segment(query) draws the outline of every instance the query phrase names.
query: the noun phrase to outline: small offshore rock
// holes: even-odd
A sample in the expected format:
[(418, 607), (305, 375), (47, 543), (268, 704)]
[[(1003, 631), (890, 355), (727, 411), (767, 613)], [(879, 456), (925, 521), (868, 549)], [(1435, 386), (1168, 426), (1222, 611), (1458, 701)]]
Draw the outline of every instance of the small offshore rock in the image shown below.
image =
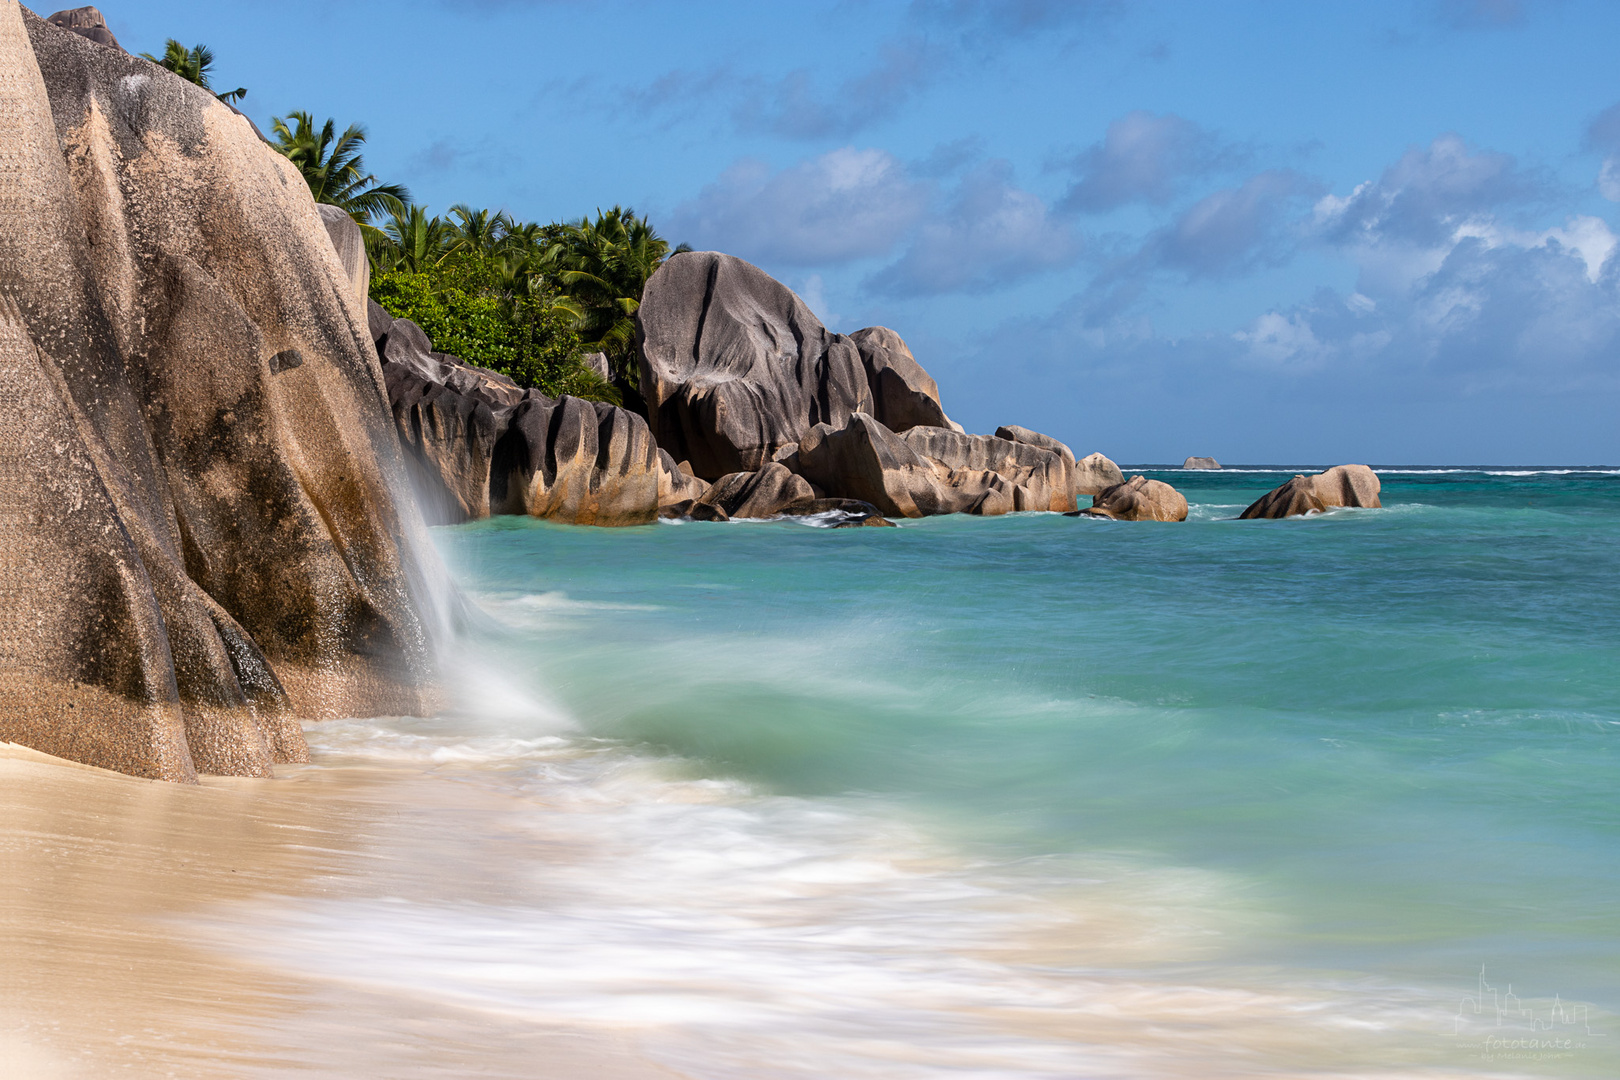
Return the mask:
[(1137, 475), (1126, 482), (1115, 485), (1096, 495), (1091, 508), (1077, 512), (1071, 516), (1090, 516), (1132, 521), (1183, 521), (1187, 518), (1188, 506), (1185, 498), (1169, 484)]
[(1312, 476), (1298, 475), (1254, 502), (1240, 515), (1240, 519), (1276, 519), (1343, 507), (1380, 508), (1381, 484), (1376, 474), (1366, 465), (1348, 464), (1334, 467)]
[(1213, 457), (1187, 457), (1184, 462), (1182, 468), (1186, 470), (1221, 470), (1221, 465)]

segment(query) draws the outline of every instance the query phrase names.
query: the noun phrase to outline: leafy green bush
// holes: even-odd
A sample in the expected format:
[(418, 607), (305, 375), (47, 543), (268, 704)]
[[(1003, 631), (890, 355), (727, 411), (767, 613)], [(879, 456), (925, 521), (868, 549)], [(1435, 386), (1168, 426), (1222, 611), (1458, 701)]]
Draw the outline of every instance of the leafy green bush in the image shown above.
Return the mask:
[(372, 276), (371, 297), (393, 316), (414, 320), (433, 342), (434, 349), (509, 376), (521, 386), (537, 388), (549, 396), (569, 395), (619, 404), (618, 390), (585, 365), (572, 314), (555, 306), (555, 297), (547, 293), (529, 294), (504, 291), (498, 271), (485, 259), (451, 257), (418, 273), (390, 270)]

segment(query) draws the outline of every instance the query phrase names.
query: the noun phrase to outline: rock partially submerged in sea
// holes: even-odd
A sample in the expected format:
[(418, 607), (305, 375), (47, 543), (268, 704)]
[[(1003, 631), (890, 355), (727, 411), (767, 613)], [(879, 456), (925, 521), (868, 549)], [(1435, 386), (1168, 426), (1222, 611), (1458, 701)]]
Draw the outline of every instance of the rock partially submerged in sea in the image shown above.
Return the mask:
[(189, 781), (200, 772), (261, 776), (307, 754), (298, 718), (414, 713), (427, 708), (432, 659), (419, 609), (425, 570), (412, 544), (422, 534), (366, 328), (366, 314), (299, 172), (212, 94), (147, 61), (124, 54), (82, 10), (48, 24), (7, 1), (0, 6), (0, 454), (0, 653), (4, 653), (0, 739), (140, 776)]
[(794, 512), (793, 507), (814, 501), (817, 496), (809, 483), (779, 462), (771, 462), (758, 471), (733, 473), (718, 479), (698, 501), (721, 509), (727, 518), (768, 518)]
[(1169, 484), (1137, 475), (1128, 481), (1112, 486), (1096, 495), (1090, 508), (1074, 512), (1071, 516), (1088, 516), (1131, 521), (1144, 521), (1149, 520), (1175, 522), (1186, 520), (1188, 505), (1185, 498)]
[(1254, 502), (1240, 515), (1240, 519), (1281, 518), (1345, 507), (1380, 508), (1381, 484), (1376, 474), (1366, 465), (1348, 464), (1334, 467), (1314, 475), (1298, 475)]
[(849, 338), (858, 348), (872, 398), (872, 415), (892, 431), (903, 432), (917, 426), (940, 427), (962, 431), (944, 412), (935, 381), (915, 359), (909, 348), (897, 332), (885, 327), (871, 327), (854, 332)]
[(1211, 457), (1189, 457), (1184, 460), (1182, 468), (1186, 470), (1220, 470), (1221, 467), (1217, 460)]

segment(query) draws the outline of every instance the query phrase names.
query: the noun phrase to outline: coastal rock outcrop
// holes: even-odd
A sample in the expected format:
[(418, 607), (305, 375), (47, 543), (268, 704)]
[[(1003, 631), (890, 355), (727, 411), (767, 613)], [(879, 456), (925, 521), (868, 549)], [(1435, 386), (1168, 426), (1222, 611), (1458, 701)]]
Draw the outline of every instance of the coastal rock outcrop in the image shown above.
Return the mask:
[(364, 238), (359, 226), (347, 212), (338, 207), (327, 204), (316, 204), (318, 212), (348, 277), (350, 286), (361, 308), (369, 309), (370, 263), (365, 247)]
[(1186, 470), (1218, 470), (1222, 468), (1217, 460), (1211, 457), (1189, 457), (1184, 460), (1182, 468)]
[(900, 335), (887, 327), (869, 327), (851, 334), (850, 339), (858, 349), (872, 398), (872, 415), (892, 431), (900, 433), (918, 426), (947, 428), (962, 431), (944, 413), (935, 381), (917, 361)]
[(683, 473), (670, 456), (659, 451), (643, 418), (623, 408), (567, 396), (557, 399), (519, 386), (506, 376), (437, 351), (414, 321), (394, 318), (373, 302), (369, 308), (369, 326), (382, 367), (397, 432), (423, 511), (430, 523), (449, 524), (501, 514), (523, 514), (571, 524), (614, 526), (645, 524), (656, 519), (660, 505), (701, 497), (708, 485)]
[(714, 252), (688, 252), (671, 256), (647, 281), (636, 317), (640, 372), (639, 390), (646, 404), (648, 422), (659, 446), (690, 464), (696, 476), (712, 481), (730, 473), (758, 470), (813, 425), (825, 423), (841, 429), (855, 413), (872, 413), (873, 401), (860, 354), (852, 339), (830, 333), (793, 291), (742, 259)]
[(416, 554), (420, 530), (361, 305), (300, 174), (213, 95), (77, 26), (61, 28), (0, 0), (0, 426), (0, 739), (140, 776), (189, 781), (199, 772), (266, 776), (274, 763), (306, 757), (298, 718), (411, 713), (427, 708), (432, 659), (421, 610), (426, 570)]
[(1092, 507), (1074, 512), (1073, 516), (1104, 517), (1117, 520), (1140, 521), (1150, 520), (1176, 522), (1185, 520), (1188, 513), (1188, 505), (1185, 498), (1169, 484), (1137, 475), (1127, 481), (1110, 487), (1094, 497)]
[(817, 496), (809, 483), (779, 462), (771, 462), (758, 471), (730, 474), (717, 480), (698, 501), (722, 509), (728, 518), (767, 518), (789, 513), (797, 513), (813, 502)]
[(1381, 484), (1376, 474), (1366, 465), (1348, 464), (1334, 467), (1314, 475), (1296, 475), (1286, 483), (1272, 490), (1245, 509), (1239, 519), (1280, 518), (1344, 507), (1380, 508)]
[(830, 493), (871, 503), (887, 516), (919, 517), (960, 512), (985, 515), (1073, 506), (1063, 460), (1052, 451), (986, 436), (969, 436), (943, 428), (913, 428), (900, 436), (866, 414), (856, 414), (843, 429), (819, 424), (806, 433), (794, 456), (799, 473), (816, 486)]
[(1124, 477), (1117, 464), (1100, 453), (1093, 453), (1077, 461), (1071, 449), (1059, 440), (1020, 426), (1004, 425), (996, 430), (996, 437), (1039, 447), (1058, 454), (1066, 463), (1071, 473), (1069, 489), (1076, 500), (1082, 495), (1094, 495), (1115, 484), (1124, 482)]

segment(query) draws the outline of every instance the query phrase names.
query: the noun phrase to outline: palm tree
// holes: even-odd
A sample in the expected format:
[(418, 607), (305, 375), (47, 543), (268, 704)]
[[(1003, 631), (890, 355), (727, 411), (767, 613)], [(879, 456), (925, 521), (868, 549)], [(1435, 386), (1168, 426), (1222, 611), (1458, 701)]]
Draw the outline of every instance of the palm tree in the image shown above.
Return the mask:
[(298, 167), (317, 202), (338, 206), (349, 213), (365, 230), (373, 216), (401, 213), (411, 198), (403, 185), (380, 183), (375, 176), (366, 172), (360, 149), (367, 139), (362, 125), (352, 124), (338, 136), (333, 119), (327, 119), (322, 127), (317, 128), (310, 113), (294, 111), (286, 118), (276, 117), (271, 121), (276, 148)]
[(634, 347), (635, 317), (646, 282), (669, 254), (669, 246), (643, 217), (637, 217), (632, 208), (615, 206), (604, 214), (599, 208), (595, 221), (587, 217), (557, 229), (542, 254), (541, 266), (555, 275), (563, 293), (555, 305), (573, 316), (583, 345), (604, 352), (618, 374), (634, 386), (637, 374), (630, 360)]
[[(167, 39), (165, 53), (161, 58), (148, 53), (140, 54), (146, 59), (156, 63), (186, 80), (212, 93), (210, 70), (214, 61), (214, 55), (206, 45), (198, 44), (189, 50), (176, 39)], [(240, 88), (223, 93), (216, 93), (216, 97), (227, 104), (233, 104), (246, 96), (248, 90)]]
[(499, 249), (512, 224), (510, 218), (503, 212), (492, 212), (486, 209), (476, 211), (465, 202), (451, 207), (450, 214), (456, 219), (450, 226), (455, 236), (453, 247), (457, 251), (465, 251), (480, 256), (490, 256)]
[(453, 251), (456, 240), (455, 226), (436, 216), (429, 217), (424, 206), (399, 206), (382, 225), (380, 236), (372, 246), (372, 254), (379, 270), (397, 269), (416, 274), (438, 265)]

